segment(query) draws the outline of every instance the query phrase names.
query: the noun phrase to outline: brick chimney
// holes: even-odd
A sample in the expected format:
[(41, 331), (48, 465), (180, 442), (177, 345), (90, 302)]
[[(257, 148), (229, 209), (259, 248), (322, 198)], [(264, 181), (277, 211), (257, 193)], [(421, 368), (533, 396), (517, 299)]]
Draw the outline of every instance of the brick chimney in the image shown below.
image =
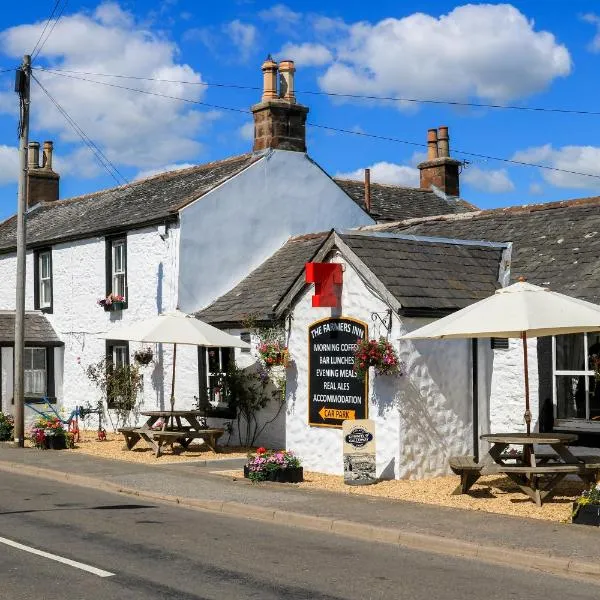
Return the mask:
[[(269, 55), (262, 66), (263, 76), (263, 92), (261, 102), (251, 107), (254, 119), (254, 137), (253, 152), (268, 148), (306, 152), (306, 144), (305, 125), (308, 108), (296, 103), (294, 84), (295, 67), (293, 61), (289, 60), (281, 61), (278, 66)], [(279, 78), (279, 91), (276, 89)]]
[(45, 141), (43, 145), (42, 161), (40, 165), (40, 144), (37, 142), (30, 142), (28, 146), (28, 160), (27, 189), (28, 207), (31, 207), (40, 202), (44, 202), (55, 201), (59, 199), (59, 174), (53, 171), (52, 166), (53, 142), (49, 141)]
[(449, 196), (460, 196), (459, 181), (459, 169), (461, 162), (457, 160), (450, 158), (450, 153), (448, 127), (443, 126), (436, 129), (432, 129), (428, 130), (427, 144), (428, 151), (427, 160), (419, 164), (420, 174), (420, 187), (424, 189), (431, 189), (432, 184)]

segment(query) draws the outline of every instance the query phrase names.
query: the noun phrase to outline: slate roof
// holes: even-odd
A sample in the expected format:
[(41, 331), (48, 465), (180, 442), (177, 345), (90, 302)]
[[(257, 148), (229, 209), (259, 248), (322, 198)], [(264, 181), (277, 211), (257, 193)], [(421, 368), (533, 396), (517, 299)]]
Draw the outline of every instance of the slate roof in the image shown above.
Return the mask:
[(352, 234), (346, 233), (339, 236), (401, 304), (403, 310), (452, 311), (463, 308), (494, 293), (499, 286), (498, 280), (503, 248), (496, 246), (460, 244), (438, 240), (408, 239), (398, 236)]
[(453, 238), (513, 242), (512, 257), (510, 272), (512, 281), (523, 275), (532, 284), (547, 285), (553, 290), (600, 304), (600, 196), (567, 201), (480, 211), (461, 215), (438, 217), (365, 228), (381, 231), (391, 231), (429, 236), (442, 236)]
[[(49, 322), (43, 314), (36, 312), (25, 312), (25, 344), (30, 345), (40, 344), (46, 346), (50, 345), (52, 346), (63, 345)], [(14, 345), (15, 315), (15, 311), (0, 311), (0, 345)]]
[[(493, 293), (498, 286), (498, 277), (503, 247), (485, 245), (459, 244), (443, 241), (428, 241), (387, 234), (365, 234), (350, 232), (337, 233), (341, 239), (407, 310), (448, 312), (462, 308)], [(332, 233), (331, 232), (292, 238), (278, 251), (234, 288), (209, 306), (196, 314), (201, 319), (215, 325), (236, 325), (244, 321), (248, 315), (254, 315), (258, 321), (267, 321), (273, 318), (275, 308), (294, 284), (303, 274), (304, 264), (312, 259)]]
[[(122, 186), (69, 199), (43, 203), (29, 210), (27, 220), (27, 245), (38, 245), (71, 239), (83, 238), (92, 235), (175, 219), (178, 209), (208, 192), (262, 158), (262, 154), (255, 153), (242, 155), (185, 169), (161, 174)], [(14, 250), (16, 243), (16, 218), (12, 217), (0, 224), (0, 252)]]
[[(452, 213), (460, 213), (476, 209), (476, 207), (461, 199), (444, 199), (430, 190), (424, 189), (374, 183), (371, 183), (371, 207), (370, 214), (377, 222), (396, 221), (411, 218), (415, 218)], [(365, 182), (335, 178), (334, 180), (361, 208), (365, 209), (364, 198)]]
[(323, 233), (306, 235), (293, 238), (235, 287), (210, 305), (196, 314), (201, 320), (214, 324), (240, 324), (250, 316), (261, 322), (270, 320), (273, 316), (274, 308), (295, 281), (303, 272), (305, 263), (309, 262), (329, 235), (329, 231)]

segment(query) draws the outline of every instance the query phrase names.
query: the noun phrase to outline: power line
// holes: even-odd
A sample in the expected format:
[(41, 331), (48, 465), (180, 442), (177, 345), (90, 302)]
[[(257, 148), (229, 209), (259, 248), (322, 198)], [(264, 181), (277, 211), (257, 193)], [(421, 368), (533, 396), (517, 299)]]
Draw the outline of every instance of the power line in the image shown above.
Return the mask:
[(61, 0), (56, 0), (52, 10), (37, 41), (35, 45), (30, 54), (33, 56), (44, 35), (49, 25), (49, 24), (55, 13)]
[[(46, 37), (39, 47), (34, 55), (32, 51), (32, 61), (34, 61), (40, 53), (43, 47), (46, 43), (51, 35), (53, 31), (63, 14), (66, 7), (68, 3), (68, 0), (64, 0), (64, 4), (63, 4), (59, 13), (53, 23)], [(45, 30), (52, 17), (60, 0), (57, 0), (55, 7), (51, 15), (46, 24)]]
[[(318, 91), (314, 90), (295, 90), (299, 94), (303, 94), (365, 100), (445, 105), (475, 108), (486, 108), (538, 112), (548, 112), (565, 114), (588, 115), (596, 116), (600, 115), (600, 111), (596, 111), (573, 109), (567, 109), (551, 107), (533, 107), (457, 101), (420, 98), (422, 99), (402, 97), (353, 94)], [(155, 78), (130, 75), (111, 74), (52, 68), (41, 68), (36, 69), (57, 74), (71, 73), (77, 75), (87, 75), (167, 83), (223, 88), (251, 90), (263, 90), (259, 87), (238, 84), (222, 83), (215, 83)]]
[(54, 98), (36, 77), (33, 74), (32, 77), (78, 135), (92, 152), (98, 161), (119, 185), (123, 183), (127, 184), (128, 180), (123, 176), (117, 168), (95, 143), (89, 137), (66, 111)]
[[(60, 73), (62, 76), (106, 86), (164, 98), (203, 106), (217, 109), (247, 114), (251, 114), (251, 110), (222, 106), (184, 98), (129, 87)], [(491, 160), (511, 164), (542, 169), (569, 174), (600, 179), (600, 175), (575, 171), (546, 165), (498, 157), (455, 149), (452, 150), (456, 154), (461, 154), (487, 160)], [(332, 127), (316, 123), (307, 122), (307, 126), (347, 134), (360, 136), (385, 141), (426, 148), (428, 144), (409, 141), (387, 136)]]

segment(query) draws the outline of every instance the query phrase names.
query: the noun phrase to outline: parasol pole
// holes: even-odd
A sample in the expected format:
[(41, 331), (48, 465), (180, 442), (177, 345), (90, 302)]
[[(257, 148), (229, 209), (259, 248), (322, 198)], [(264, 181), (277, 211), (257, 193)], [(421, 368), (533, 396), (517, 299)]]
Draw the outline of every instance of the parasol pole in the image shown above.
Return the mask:
[(525, 404), (526, 408), (524, 416), (525, 421), (527, 430), (527, 435), (530, 435), (531, 413), (530, 409), (529, 388), (528, 365), (527, 340), (526, 331), (521, 332), (521, 337), (523, 342), (524, 364), (525, 397)]
[(172, 413), (174, 409), (175, 395), (175, 385), (176, 363), (176, 357), (177, 345), (178, 344), (174, 343), (173, 356), (172, 375), (171, 396), (170, 400), (171, 408)]

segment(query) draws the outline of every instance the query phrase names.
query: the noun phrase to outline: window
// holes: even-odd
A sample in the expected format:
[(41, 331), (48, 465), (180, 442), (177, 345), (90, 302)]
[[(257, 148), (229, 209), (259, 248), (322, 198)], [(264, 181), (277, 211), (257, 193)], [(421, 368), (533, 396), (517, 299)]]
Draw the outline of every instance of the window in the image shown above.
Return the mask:
[[(107, 340), (106, 345), (106, 355), (107, 369), (120, 368), (130, 364), (129, 355), (129, 344), (127, 341)], [(108, 408), (115, 408), (118, 403), (120, 402), (121, 398), (107, 397), (107, 402)]]
[[(251, 333), (249, 332), (242, 332), (240, 335), (240, 339), (245, 342), (249, 344), (251, 344)], [(241, 351), (243, 353), (250, 353), (252, 349), (248, 348), (242, 348)]]
[(560, 427), (570, 427), (578, 429), (600, 429), (600, 385), (596, 382), (591, 357), (595, 355), (600, 355), (600, 334), (596, 333), (557, 336), (553, 338), (553, 392), (555, 411), (556, 425)]
[(110, 294), (124, 298), (123, 304), (111, 305), (107, 309), (123, 308), (127, 307), (128, 294), (127, 279), (127, 244), (125, 236), (116, 238), (107, 238), (106, 243), (106, 297)]
[(509, 348), (509, 340), (508, 338), (504, 338), (492, 337), (491, 340), (491, 347), (492, 349), (503, 350), (508, 350)]
[(31, 397), (40, 398), (46, 396), (48, 391), (48, 374), (47, 353), (46, 348), (36, 348), (26, 347), (24, 350), (24, 393), (25, 397)]
[(198, 352), (199, 374), (199, 390), (200, 408), (206, 411), (208, 416), (227, 418), (234, 418), (235, 414), (230, 405), (231, 397), (227, 385), (225, 375), (234, 357), (232, 348), (211, 348), (199, 347)]
[(50, 249), (45, 250), (39, 250), (34, 253), (34, 308), (47, 312), (52, 312), (53, 300), (52, 263), (52, 254)]

